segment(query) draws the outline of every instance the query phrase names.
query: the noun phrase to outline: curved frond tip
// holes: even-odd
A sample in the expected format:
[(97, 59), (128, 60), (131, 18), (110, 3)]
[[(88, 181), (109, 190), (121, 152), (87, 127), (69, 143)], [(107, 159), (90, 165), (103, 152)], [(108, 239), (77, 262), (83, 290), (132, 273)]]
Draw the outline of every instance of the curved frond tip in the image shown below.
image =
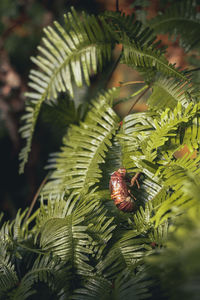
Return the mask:
[(22, 137), (26, 139), (26, 144), (20, 154), (19, 159), (22, 161), (20, 165), (20, 173), (23, 173), (25, 164), (26, 164), (31, 147), (32, 138), (36, 123), (42, 103), (47, 100), (57, 99), (59, 93), (67, 91), (73, 98), (73, 81), (79, 88), (85, 81), (89, 86), (90, 82), (90, 76), (96, 73), (98, 68), (102, 69), (103, 61), (110, 60), (112, 47), (114, 40), (114, 34), (110, 29), (108, 24), (100, 17), (88, 16), (82, 12), (81, 19), (72, 7), (71, 11), (65, 15), (65, 26), (61, 26), (58, 22), (54, 22), (54, 27), (49, 26), (44, 29), (45, 36), (42, 40), (44, 45), (38, 47), (39, 54), (36, 58), (32, 57), (32, 60), (38, 68), (38, 70), (30, 70), (29, 79), (29, 87), (33, 90), (25, 95), (30, 99), (26, 109), (27, 114), (23, 118), (25, 123), (20, 130)]

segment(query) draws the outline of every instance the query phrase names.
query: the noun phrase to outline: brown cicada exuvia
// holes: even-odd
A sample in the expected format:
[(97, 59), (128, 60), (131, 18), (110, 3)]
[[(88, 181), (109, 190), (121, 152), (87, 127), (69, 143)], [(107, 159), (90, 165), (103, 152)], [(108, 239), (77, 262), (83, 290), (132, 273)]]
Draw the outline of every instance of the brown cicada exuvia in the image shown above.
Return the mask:
[(140, 173), (136, 173), (136, 175), (131, 179), (130, 184), (128, 187), (128, 185), (125, 179), (126, 175), (126, 169), (124, 168), (120, 168), (111, 175), (109, 186), (111, 194), (111, 198), (113, 199), (115, 204), (119, 210), (126, 212), (129, 212), (133, 210), (135, 205), (134, 200), (136, 200), (136, 199), (131, 193), (129, 187), (134, 185), (136, 183), (138, 188), (139, 188), (138, 179)]

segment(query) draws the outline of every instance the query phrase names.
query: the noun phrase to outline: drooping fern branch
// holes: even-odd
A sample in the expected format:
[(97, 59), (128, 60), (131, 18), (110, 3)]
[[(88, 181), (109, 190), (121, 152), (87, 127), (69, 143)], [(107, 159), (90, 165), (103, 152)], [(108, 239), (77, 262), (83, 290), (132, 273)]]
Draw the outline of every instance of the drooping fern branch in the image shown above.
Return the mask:
[(157, 72), (160, 72), (169, 77), (173, 77), (178, 78), (183, 80), (187, 80), (186, 76), (181, 72), (174, 67), (174, 65), (170, 64), (165, 57), (162, 50), (155, 49), (154, 45), (150, 46), (151, 45), (145, 45), (142, 47), (135, 42), (125, 38), (124, 41), (124, 51), (123, 55), (122, 62), (133, 68), (137, 69), (138, 71), (142, 71), (145, 76), (145, 69), (148, 71), (148, 75), (152, 73), (153, 76), (149, 77), (148, 80), (153, 80)]
[(59, 92), (69, 92), (73, 97), (72, 77), (77, 86), (81, 86), (84, 80), (89, 85), (89, 76), (97, 72), (97, 67), (102, 68), (103, 61), (110, 59), (112, 47), (115, 40), (114, 33), (110, 31), (109, 26), (105, 23), (103, 19), (92, 16), (88, 16), (83, 13), (81, 18), (78, 17), (74, 9), (65, 16), (66, 29), (57, 22), (54, 23), (54, 28), (50, 26), (44, 30), (46, 37), (42, 39), (44, 46), (39, 46), (40, 55), (36, 58), (31, 59), (39, 68), (39, 70), (31, 70), (30, 75), (30, 80), (29, 85), (33, 91), (27, 93), (29, 102), (26, 108), (26, 114), (22, 117), (26, 124), (20, 129), (23, 138), (26, 138), (26, 145), (22, 150), (20, 154), (20, 160), (22, 160), (20, 168), (20, 173), (24, 171), (24, 166), (28, 159), (28, 153), (30, 153), (32, 137), (40, 109), (43, 102), (50, 99), (56, 99)]
[(166, 107), (173, 108), (177, 105), (177, 102), (180, 102), (186, 108), (188, 104), (193, 101), (195, 102), (195, 92), (190, 84), (186, 82), (174, 79), (170, 79), (163, 76), (160, 76), (153, 82), (152, 87), (153, 91), (151, 95), (148, 99), (148, 105), (153, 109), (165, 109)]

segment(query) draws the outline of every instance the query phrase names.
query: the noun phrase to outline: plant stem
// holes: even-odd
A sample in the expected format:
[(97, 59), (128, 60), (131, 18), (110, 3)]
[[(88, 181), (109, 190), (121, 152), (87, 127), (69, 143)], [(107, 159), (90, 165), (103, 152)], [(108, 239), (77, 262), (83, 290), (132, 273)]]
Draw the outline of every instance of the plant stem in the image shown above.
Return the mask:
[(115, 62), (114, 63), (109, 75), (107, 80), (107, 84), (108, 84), (114, 72), (117, 67), (122, 55), (122, 51), (119, 56)]
[(150, 84), (144, 91), (143, 93), (139, 95), (135, 102), (133, 104), (130, 109), (126, 115), (129, 115), (133, 108), (139, 101), (146, 93), (150, 88), (151, 86)]
[(128, 85), (140, 83), (144, 83), (144, 81), (128, 81), (130, 82), (120, 83), (121, 87), (127, 86)]
[(32, 201), (26, 216), (25, 218), (25, 222), (28, 219), (32, 211), (38, 197), (41, 191), (45, 184), (52, 172), (49, 172), (45, 177), (39, 187)]

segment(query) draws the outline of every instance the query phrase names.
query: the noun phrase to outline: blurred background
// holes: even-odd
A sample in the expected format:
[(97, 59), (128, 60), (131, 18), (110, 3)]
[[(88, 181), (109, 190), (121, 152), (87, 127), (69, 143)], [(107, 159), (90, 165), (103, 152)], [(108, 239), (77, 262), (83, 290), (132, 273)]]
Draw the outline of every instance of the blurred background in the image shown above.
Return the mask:
[[(31, 154), (23, 176), (18, 174), (18, 155), (23, 143), (18, 132), (20, 125), (20, 117), (23, 115), (25, 99), (24, 93), (29, 89), (27, 85), (29, 70), (34, 67), (31, 62), (30, 57), (37, 55), (37, 47), (40, 43), (41, 38), (43, 34), (42, 28), (45, 26), (51, 25), (55, 19), (63, 24), (63, 14), (73, 6), (79, 11), (83, 10), (89, 13), (97, 14), (106, 10), (116, 10), (116, 0), (76, 0), (72, 1), (64, 0), (1, 0), (0, 3), (0, 149), (1, 153), (0, 158), (1, 177), (0, 192), (0, 210), (5, 213), (5, 219), (13, 218), (19, 208), (23, 209), (30, 205), (39, 187), (47, 172), (44, 168), (47, 163), (49, 153), (58, 151), (61, 144), (61, 140), (62, 134), (53, 129), (51, 125), (45, 117), (45, 113), (41, 112), (34, 136)], [(135, 12), (138, 18), (145, 23), (146, 19), (153, 18), (157, 13), (159, 9), (163, 10), (166, 1), (124, 0), (119, 0), (119, 9), (128, 14)], [(184, 68), (189, 64), (183, 51), (178, 45), (176, 41), (170, 42), (167, 36), (160, 36), (164, 45), (168, 45), (167, 57), (172, 63), (176, 62), (179, 67)], [(141, 80), (138, 74), (127, 67), (120, 65), (116, 69), (109, 81), (107, 87), (115, 86), (119, 86), (121, 82), (129, 80)], [(125, 105), (117, 105), (116, 108), (121, 116), (125, 115), (128, 111), (132, 104), (130, 100)], [(141, 100), (134, 109), (140, 111), (146, 109), (145, 99)], [(129, 87), (122, 91), (122, 97), (126, 97), (131, 92)], [(94, 84), (98, 84), (98, 78), (94, 78)], [(119, 54), (116, 48), (116, 57)]]

